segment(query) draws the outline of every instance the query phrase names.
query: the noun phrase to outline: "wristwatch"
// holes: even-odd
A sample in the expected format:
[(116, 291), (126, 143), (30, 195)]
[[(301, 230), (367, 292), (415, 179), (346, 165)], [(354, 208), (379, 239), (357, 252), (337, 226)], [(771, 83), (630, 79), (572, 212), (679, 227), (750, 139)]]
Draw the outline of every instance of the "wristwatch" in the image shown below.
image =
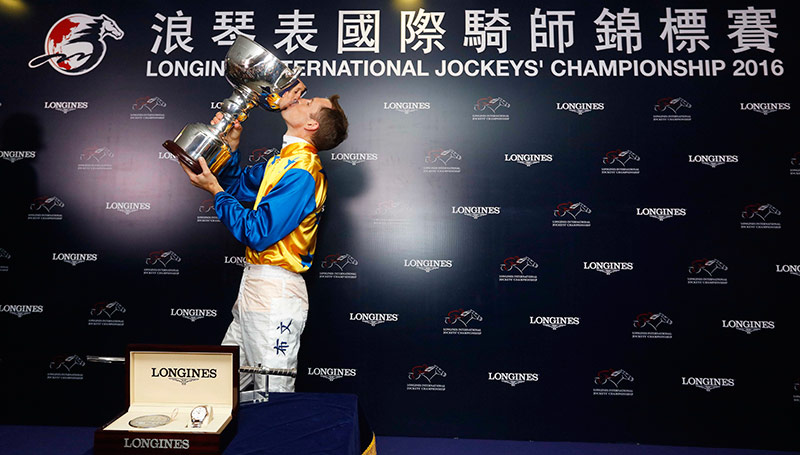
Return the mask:
[(193, 408), (190, 414), (191, 420), (191, 428), (199, 428), (208, 420), (210, 420), (210, 407), (205, 405), (201, 405)]

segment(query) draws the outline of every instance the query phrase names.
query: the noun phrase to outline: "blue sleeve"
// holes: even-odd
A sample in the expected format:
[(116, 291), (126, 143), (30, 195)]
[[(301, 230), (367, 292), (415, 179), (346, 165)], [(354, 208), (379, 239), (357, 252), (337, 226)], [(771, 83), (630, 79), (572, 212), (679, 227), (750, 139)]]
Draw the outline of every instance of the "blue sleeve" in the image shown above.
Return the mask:
[(235, 182), (239, 180), (242, 170), (239, 164), (239, 151), (238, 149), (231, 152), (231, 157), (217, 175), (217, 178), (221, 186), (226, 189)]
[(235, 198), (241, 201), (254, 201), (265, 171), (266, 163), (260, 162), (253, 166), (247, 167), (243, 169), (239, 166), (239, 149), (231, 153), (231, 158), (223, 169), (218, 173), (217, 178), (221, 186), (230, 194)]
[(256, 210), (243, 207), (232, 195), (226, 192), (219, 192), (215, 197), (215, 209), (220, 220), (240, 242), (257, 251), (262, 251), (283, 238), (299, 226), (303, 219), (316, 208), (314, 179), (309, 172), (303, 169), (290, 169), (260, 202)]

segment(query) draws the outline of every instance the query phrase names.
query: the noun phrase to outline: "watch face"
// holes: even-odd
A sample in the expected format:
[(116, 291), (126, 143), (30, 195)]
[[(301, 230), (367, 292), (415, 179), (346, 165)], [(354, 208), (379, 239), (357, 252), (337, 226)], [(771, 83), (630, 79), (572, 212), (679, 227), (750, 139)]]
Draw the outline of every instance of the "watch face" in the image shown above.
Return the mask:
[(152, 415), (146, 415), (135, 418), (129, 421), (129, 426), (136, 428), (150, 428), (162, 426), (167, 424), (172, 420), (169, 416), (165, 415), (157, 414)]
[(198, 420), (202, 421), (206, 417), (207, 413), (207, 409), (204, 407), (195, 407), (191, 412), (191, 416), (193, 420)]

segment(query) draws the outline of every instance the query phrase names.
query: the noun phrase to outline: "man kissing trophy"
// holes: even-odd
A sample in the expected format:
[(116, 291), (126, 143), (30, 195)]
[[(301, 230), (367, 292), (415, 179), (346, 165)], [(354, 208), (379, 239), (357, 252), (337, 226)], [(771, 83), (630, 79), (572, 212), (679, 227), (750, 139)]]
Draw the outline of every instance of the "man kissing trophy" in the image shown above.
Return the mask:
[[(246, 263), (237, 299), (232, 311), (234, 317), (221, 344), (239, 346), (242, 365), (263, 365), (267, 370), (293, 373), (271, 378), (268, 391), (293, 392), (299, 346), (308, 311), (308, 297), (305, 282), (300, 274), (310, 268), (316, 248), (316, 234), (327, 192), (327, 180), (317, 151), (334, 149), (347, 137), (348, 122), (336, 95), (326, 98), (302, 98), (306, 86), (298, 79), (299, 69), (290, 69), (263, 47), (239, 35), (226, 56), (226, 78), (234, 87), (234, 94), (224, 101), (210, 125), (195, 123), (187, 125), (173, 141), (166, 141), (163, 146), (176, 156), (192, 184), (213, 194), (218, 218), (238, 240), (246, 245)], [(257, 105), (269, 111), (279, 111), (287, 127), (280, 154), (244, 169), (239, 166), (239, 142), (247, 112)], [(265, 375), (243, 374), (241, 389), (253, 382), (256, 391), (265, 389)], [(247, 201), (247, 208), (239, 201)]]

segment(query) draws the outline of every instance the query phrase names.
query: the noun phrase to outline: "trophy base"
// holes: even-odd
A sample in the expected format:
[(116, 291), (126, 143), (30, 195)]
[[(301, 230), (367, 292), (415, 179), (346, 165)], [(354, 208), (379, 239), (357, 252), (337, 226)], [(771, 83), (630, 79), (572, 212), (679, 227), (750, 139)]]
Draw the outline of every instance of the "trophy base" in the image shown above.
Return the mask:
[(190, 169), (196, 174), (202, 174), (202, 168), (200, 163), (187, 154), (178, 144), (171, 140), (167, 140), (162, 145), (165, 149), (176, 157), (179, 161)]

